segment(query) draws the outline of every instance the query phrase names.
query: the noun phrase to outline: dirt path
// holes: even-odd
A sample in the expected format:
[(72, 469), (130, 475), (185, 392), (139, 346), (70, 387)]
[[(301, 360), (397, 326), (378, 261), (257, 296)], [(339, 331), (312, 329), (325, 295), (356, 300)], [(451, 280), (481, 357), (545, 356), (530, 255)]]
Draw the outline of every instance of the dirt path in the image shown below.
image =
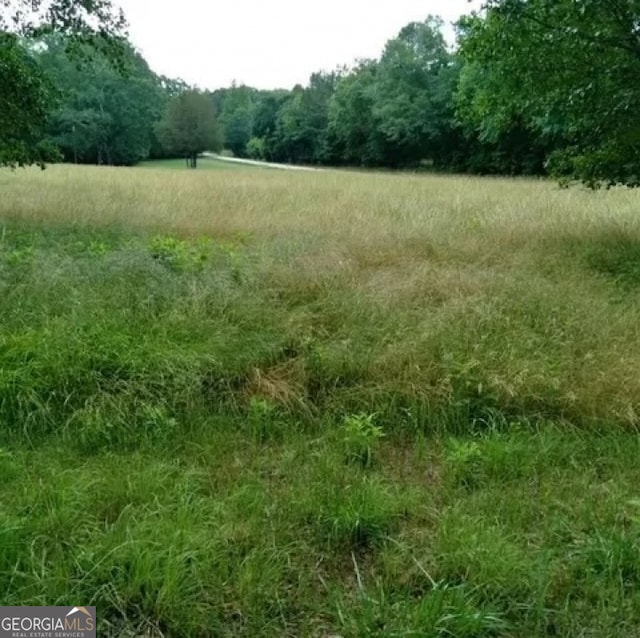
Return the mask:
[(310, 167), (266, 162), (262, 161), (223, 156), (213, 153), (204, 152), (203, 156), (221, 161), (233, 163), (237, 163), (275, 169), (302, 171), (319, 171), (320, 169)]

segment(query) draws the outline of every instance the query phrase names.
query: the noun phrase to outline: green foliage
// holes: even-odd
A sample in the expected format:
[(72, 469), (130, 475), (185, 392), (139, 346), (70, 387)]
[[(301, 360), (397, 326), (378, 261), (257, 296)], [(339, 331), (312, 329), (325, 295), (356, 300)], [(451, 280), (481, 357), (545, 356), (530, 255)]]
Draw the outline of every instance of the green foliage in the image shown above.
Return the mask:
[(340, 163), (354, 165), (403, 167), (419, 165), (422, 160), (431, 161), (435, 166), (446, 167), (455, 163), (457, 153), (462, 153), (461, 138), (454, 115), (453, 98), (459, 74), (459, 66), (454, 55), (448, 51), (442, 32), (442, 21), (432, 17), (421, 23), (412, 23), (403, 28), (397, 37), (388, 42), (380, 61), (363, 61), (340, 79), (330, 103), (328, 125), (330, 146), (329, 157)]
[(6, 263), (10, 266), (17, 266), (23, 264), (29, 264), (33, 258), (34, 252), (33, 248), (30, 246), (25, 246), (20, 248), (16, 248), (8, 252), (6, 256)]
[(503, 99), (506, 89), (498, 76), (490, 73), (485, 65), (478, 64), (471, 59), (462, 65), (458, 83), (453, 97), (463, 137), (456, 150), (458, 156), (451, 159), (454, 166), (472, 172), (488, 174), (540, 174), (545, 172), (545, 163), (560, 134), (560, 129), (549, 127), (543, 131), (539, 129), (523, 115), (516, 105), (507, 98)]
[[(443, 23), (440, 19), (430, 18), (423, 23), (412, 23), (403, 28), (397, 37), (387, 43), (379, 64), (376, 87), (376, 100), (373, 106), (373, 116), (378, 128), (388, 147), (393, 149), (393, 156), (385, 159), (393, 165), (410, 165), (422, 159), (434, 157), (441, 133), (440, 129), (448, 123), (441, 104), (441, 80), (453, 58), (448, 52), (442, 31)], [(443, 97), (450, 99), (451, 93)]]
[(606, 1), (590, 0), (586, 3), (512, 0), (494, 0), (486, 4), (487, 11), (464, 18), (459, 25), (460, 51), (451, 53), (444, 40), (442, 21), (436, 18), (409, 24), (387, 43), (379, 61), (360, 61), (354, 68), (333, 74), (313, 73), (307, 87), (298, 86), (289, 92), (262, 92), (243, 86), (215, 91), (213, 100), (222, 108), (227, 145), (238, 155), (285, 162), (340, 164), (362, 166), (421, 167), (498, 174), (551, 174), (565, 182), (576, 178), (591, 186), (620, 183), (634, 185), (639, 181), (638, 128), (633, 115), (637, 96), (629, 79), (635, 77), (640, 54), (635, 37), (635, 12), (629, 4), (610, 12)]
[(325, 162), (329, 157), (327, 133), (329, 103), (339, 76), (335, 73), (313, 73), (310, 78), (308, 88), (295, 87), (289, 97), (279, 109), (275, 129), (272, 139), (273, 149), (270, 154), (276, 159), (290, 163), (316, 164)]
[(107, 46), (108, 40), (121, 35), (127, 25), (122, 11), (115, 8), (110, 0), (54, 0), (50, 3), (43, 0), (2, 0), (3, 11), (0, 15), (0, 30), (14, 29), (21, 33), (31, 34), (54, 31), (66, 34), (71, 34), (80, 42), (90, 42)]
[(191, 90), (180, 94), (170, 99), (164, 118), (157, 125), (156, 132), (161, 143), (166, 152), (184, 156), (191, 159), (191, 167), (195, 169), (198, 154), (204, 151), (216, 151), (222, 149), (222, 136), (218, 123), (213, 105), (207, 96), (197, 91)]
[(259, 92), (256, 98), (254, 108), (252, 134), (256, 138), (264, 140), (265, 147), (264, 152), (264, 159), (271, 160), (277, 159), (274, 155), (276, 140), (276, 132), (279, 110), (287, 100), (289, 96), (289, 91), (277, 90), (279, 91), (263, 91)]
[(107, 0), (89, 2), (6, 0), (0, 22), (0, 165), (18, 166), (58, 159), (60, 151), (65, 162), (132, 165), (144, 159), (183, 156), (193, 169), (200, 152), (225, 148), (235, 156), (289, 163), (446, 170), (488, 174), (554, 175), (564, 186), (578, 179), (590, 187), (640, 184), (640, 130), (635, 113), (640, 94), (633, 81), (640, 69), (636, 3), (599, 0), (488, 0), (482, 10), (462, 19), (458, 24), (459, 50), (452, 50), (445, 41), (442, 19), (434, 17), (407, 25), (387, 43), (378, 60), (357, 61), (351, 69), (312, 73), (306, 86), (264, 91), (237, 84), (202, 95), (182, 81), (154, 75), (125, 38), (125, 17)]
[(256, 90), (245, 86), (238, 86), (234, 85), (228, 88), (215, 91), (211, 96), (219, 117), (225, 148), (231, 151), (235, 156), (242, 157), (246, 156), (248, 144), (251, 138), (255, 103)]
[(480, 477), (480, 469), (482, 461), (482, 451), (480, 445), (477, 441), (462, 441), (452, 440), (446, 457), (448, 465), (456, 482), (466, 487), (470, 487), (477, 484)]
[(328, 123), (328, 134), (332, 150), (332, 155), (338, 162), (350, 165), (372, 166), (385, 164), (385, 149), (384, 140), (379, 131), (373, 113), (377, 87), (376, 82), (378, 66), (375, 61), (363, 61), (350, 73), (341, 78), (337, 84), (335, 92), (329, 104)]
[(338, 493), (332, 493), (327, 486), (321, 486), (310, 504), (315, 510), (312, 515), (314, 527), (321, 543), (340, 550), (355, 551), (359, 552), (382, 544), (387, 536), (392, 533), (403, 513), (403, 503), (398, 498), (393, 488), (377, 478), (364, 476), (342, 486)]
[(246, 155), (251, 158), (258, 160), (264, 160), (266, 157), (266, 142), (264, 138), (252, 137), (248, 142), (246, 148)]
[(371, 467), (373, 460), (373, 453), (381, 438), (385, 436), (382, 428), (374, 424), (375, 414), (358, 414), (348, 416), (344, 418), (343, 427), (344, 432), (343, 440), (347, 457), (350, 460), (356, 461), (364, 467)]
[(109, 246), (106, 242), (99, 240), (92, 240), (87, 247), (87, 251), (91, 254), (97, 257), (101, 257), (105, 255), (109, 252)]
[(636, 36), (637, 8), (633, 2), (616, 3), (615, 9), (602, 0), (588, 0), (584, 2), (537, 0), (494, 0), (488, 3), (486, 15), (463, 21), (462, 52), (464, 59), (482, 69), (483, 81), (474, 88), (469, 103), (472, 118), (482, 135), (490, 130), (505, 131), (519, 121), (538, 138), (553, 141), (554, 159), (549, 167), (555, 172), (582, 180), (590, 185), (621, 183), (631, 185), (638, 185), (637, 123), (632, 106), (639, 97), (629, 78), (636, 76), (640, 65), (640, 51)]
[(36, 163), (42, 166), (44, 161), (56, 158), (55, 148), (43, 141), (50, 111), (54, 104), (55, 94), (52, 84), (38, 66), (30, 47), (33, 43), (18, 39), (15, 35), (0, 32), (0, 85), (2, 89), (0, 93), (0, 166), (23, 166)]
[[(76, 51), (86, 45), (95, 51), (102, 51), (110, 60), (116, 60), (121, 50), (121, 36), (126, 25), (122, 13), (115, 10), (110, 0), (97, 0), (74, 2), (59, 0), (43, 4), (42, 0), (3, 0), (0, 15), (0, 133), (0, 166), (22, 166), (42, 163), (59, 158), (56, 149), (46, 138), (45, 133), (51, 112), (57, 107), (57, 88), (36, 62), (37, 53), (42, 45), (42, 35), (53, 32), (67, 36), (67, 48)], [(19, 39), (16, 33), (24, 37)]]
[(149, 247), (152, 257), (169, 268), (176, 271), (197, 271), (202, 269), (210, 256), (211, 250), (210, 242), (205, 239), (202, 239), (196, 242), (189, 242), (170, 236), (157, 236), (152, 239)]
[(337, 615), (342, 621), (342, 629), (347, 635), (359, 638), (384, 638), (388, 636), (415, 636), (439, 638), (454, 636), (462, 638), (489, 638), (499, 636), (507, 636), (508, 624), (495, 612), (483, 609), (477, 602), (477, 597), (471, 589), (464, 586), (451, 586), (447, 584), (437, 584), (414, 604), (409, 604), (410, 598), (400, 595), (388, 595), (382, 587), (372, 587), (360, 592), (358, 609), (354, 614), (345, 615), (340, 600), (336, 603), (338, 607)]
[(281, 429), (281, 420), (277, 405), (263, 398), (251, 397), (248, 408), (247, 417), (250, 432), (254, 440), (260, 444), (277, 437), (277, 435)]
[(517, 422), (509, 424), (508, 434), (493, 431), (475, 439), (451, 438), (446, 443), (446, 458), (449, 478), (452, 484), (471, 490), (481, 488), (483, 484), (491, 482), (510, 481), (533, 475), (539, 470), (538, 463), (528, 444), (528, 437)]
[[(38, 56), (40, 64), (61, 93), (59, 108), (52, 113), (48, 131), (52, 142), (59, 148), (67, 162), (125, 165), (132, 165), (148, 157), (152, 146), (154, 123), (160, 118), (164, 96), (158, 80), (140, 56), (128, 45), (123, 45), (119, 60), (126, 69), (116, 68), (107, 56), (85, 47), (71, 55), (68, 50), (68, 42), (59, 38), (48, 38), (46, 48)], [(78, 54), (83, 56), (83, 62), (79, 65)]]

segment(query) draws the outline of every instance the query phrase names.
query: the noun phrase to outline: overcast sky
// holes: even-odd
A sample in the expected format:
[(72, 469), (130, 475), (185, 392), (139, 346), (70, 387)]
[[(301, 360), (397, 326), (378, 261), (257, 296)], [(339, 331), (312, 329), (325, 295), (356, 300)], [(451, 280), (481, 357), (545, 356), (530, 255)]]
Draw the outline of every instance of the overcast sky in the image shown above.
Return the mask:
[(124, 10), (129, 21), (131, 39), (156, 73), (183, 79), (206, 90), (230, 85), (232, 80), (259, 88), (291, 88), (297, 83), (306, 84), (311, 73), (318, 70), (331, 70), (340, 65), (350, 64), (359, 58), (378, 57), (388, 39), (393, 38), (406, 23), (424, 20), (428, 14), (440, 15), (448, 23), (479, 6), (480, 0), (334, 0), (323, 0), (314, 3), (302, 0), (225, 0), (219, 3), (212, 0), (115, 0)]

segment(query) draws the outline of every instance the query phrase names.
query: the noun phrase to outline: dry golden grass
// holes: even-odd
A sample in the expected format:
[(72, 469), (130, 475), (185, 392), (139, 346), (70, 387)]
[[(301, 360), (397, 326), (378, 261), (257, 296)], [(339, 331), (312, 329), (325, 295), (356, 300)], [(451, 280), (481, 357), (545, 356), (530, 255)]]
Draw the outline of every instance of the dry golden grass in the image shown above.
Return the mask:
[[(640, 417), (640, 344), (636, 322), (640, 308), (640, 193), (626, 189), (593, 192), (580, 187), (565, 189), (546, 181), (330, 171), (301, 173), (262, 170), (194, 172), (53, 166), (45, 171), (0, 172), (0, 217), (137, 228), (189, 237), (203, 235), (244, 242), (253, 248), (253, 266), (259, 287), (273, 290), (292, 309), (284, 329), (302, 343), (321, 337), (335, 358), (357, 350), (363, 376), (377, 388), (421, 397), (469, 395), (502, 408), (566, 418), (593, 419), (638, 424)], [(305, 371), (285, 366), (254, 375), (255, 393), (278, 397), (290, 404)], [(625, 246), (627, 257), (618, 263), (619, 246)], [(296, 299), (313, 300), (313, 310)]]
[[(386, 253), (399, 260), (423, 251), (434, 243), (464, 243), (466, 249), (474, 248), (488, 256), (530, 241), (580, 229), (583, 233), (611, 222), (637, 230), (640, 199), (636, 191), (622, 190), (594, 192), (581, 188), (565, 190), (545, 181), (448, 176), (425, 176), (329, 171), (306, 173), (254, 170), (227, 172), (191, 172), (144, 169), (53, 166), (42, 172), (36, 169), (0, 174), (3, 195), (0, 213), (35, 219), (68, 220), (107, 224), (120, 223), (144, 227), (157, 226), (188, 234), (211, 233), (222, 235), (249, 233), (265, 236), (291, 234), (295, 236), (328, 239), (343, 251), (363, 249)], [(395, 253), (399, 243), (404, 250)]]

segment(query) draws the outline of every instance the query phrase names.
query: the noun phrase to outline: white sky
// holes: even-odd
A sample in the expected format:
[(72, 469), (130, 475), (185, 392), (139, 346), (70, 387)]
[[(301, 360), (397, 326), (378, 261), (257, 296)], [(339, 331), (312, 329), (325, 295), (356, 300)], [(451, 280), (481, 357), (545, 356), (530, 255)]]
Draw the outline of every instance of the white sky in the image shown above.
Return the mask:
[[(387, 40), (394, 37), (404, 25), (412, 21), (423, 21), (429, 14), (440, 15), (447, 23), (456, 20), (459, 16), (479, 7), (482, 0), (322, 0), (314, 4), (302, 0), (121, 0), (115, 0), (124, 10), (130, 25), (130, 37), (155, 72), (175, 78), (181, 78), (206, 90), (230, 85), (234, 81), (259, 88), (291, 88), (297, 83), (305, 84), (313, 71), (331, 70), (360, 58), (373, 58), (379, 56)], [(451, 28), (447, 35), (453, 40)]]

